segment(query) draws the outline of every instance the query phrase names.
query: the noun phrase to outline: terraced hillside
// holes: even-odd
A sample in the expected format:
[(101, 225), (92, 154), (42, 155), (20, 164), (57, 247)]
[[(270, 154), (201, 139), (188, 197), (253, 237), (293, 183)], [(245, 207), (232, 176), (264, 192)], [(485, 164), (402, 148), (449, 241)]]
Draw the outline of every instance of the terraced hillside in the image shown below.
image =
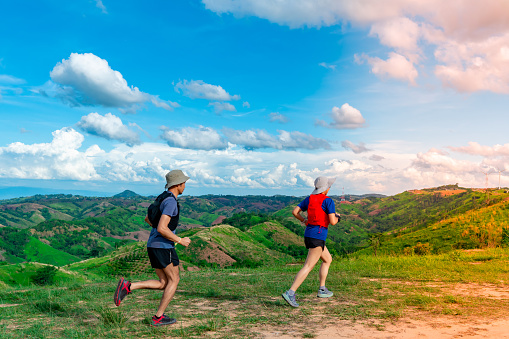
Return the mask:
[[(105, 255), (121, 245), (135, 241), (146, 241), (151, 228), (143, 221), (147, 208), (155, 197), (141, 197), (132, 192), (125, 192), (110, 198), (99, 198), (63, 195), (38, 196), (0, 201), (0, 260), (9, 262), (38, 261), (50, 264), (60, 263), (44, 253), (31, 251), (30, 241), (37, 240), (46, 245), (48, 250), (53, 253), (60, 251), (65, 258), (75, 261)], [(216, 196), (194, 197), (184, 196), (180, 198), (182, 213), (178, 232), (197, 227), (209, 227), (220, 223), (226, 218), (238, 212), (251, 211), (273, 212), (295, 201), (295, 197), (275, 197), (253, 196), (238, 197), (230, 196)]]

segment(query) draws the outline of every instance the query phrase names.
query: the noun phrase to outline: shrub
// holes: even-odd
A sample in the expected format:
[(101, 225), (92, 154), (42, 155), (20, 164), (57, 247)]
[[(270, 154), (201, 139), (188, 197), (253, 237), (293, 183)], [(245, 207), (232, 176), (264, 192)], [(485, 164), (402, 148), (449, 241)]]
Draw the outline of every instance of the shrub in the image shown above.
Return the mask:
[(54, 266), (48, 266), (50, 265), (39, 268), (36, 271), (31, 277), (32, 284), (33, 283), (42, 286), (48, 285), (52, 285), (54, 282), (54, 278), (58, 270), (59, 269)]
[(415, 254), (420, 255), (426, 255), (431, 254), (432, 246), (428, 243), (421, 244), (419, 241), (413, 248)]

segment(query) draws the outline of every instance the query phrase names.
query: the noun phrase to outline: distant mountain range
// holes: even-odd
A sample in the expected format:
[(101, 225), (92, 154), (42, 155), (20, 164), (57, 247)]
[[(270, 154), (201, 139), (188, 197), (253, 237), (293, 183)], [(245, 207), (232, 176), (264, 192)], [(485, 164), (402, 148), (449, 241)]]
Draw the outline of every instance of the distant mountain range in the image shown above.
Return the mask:
[[(341, 222), (329, 228), (327, 246), (332, 254), (346, 254), (356, 252), (373, 253), (375, 249), (380, 253), (409, 254), (441, 253), (462, 249), (509, 246), (509, 193), (504, 189), (487, 191), (449, 185), (434, 188), (408, 191), (393, 196), (367, 195), (359, 196), (349, 195), (332, 197), (336, 204), (336, 211), (341, 214)], [(145, 197), (127, 190), (111, 197), (90, 197), (67, 194), (37, 195), (0, 201), (0, 261), (11, 262), (35, 261), (61, 266), (75, 261), (103, 256), (131, 242), (144, 242), (151, 228), (143, 220), (154, 197)], [(298, 239), (302, 239), (304, 227), (294, 219), (290, 211), (303, 197), (281, 196), (256, 196), (206, 195), (202, 196), (183, 196), (179, 199), (182, 211), (178, 231), (196, 238), (196, 244), (206, 251), (214, 251), (217, 262), (205, 256), (194, 261), (191, 251), (185, 260), (195, 265), (258, 265), (253, 257), (245, 256), (241, 249), (250, 247), (252, 242), (261, 242), (269, 250), (281, 252), (280, 258), (298, 257), (302, 254)], [(241, 241), (233, 248), (228, 247), (232, 240), (218, 236), (214, 239), (209, 230), (216, 225), (218, 233)], [(292, 238), (292, 247), (283, 241)]]
[(18, 187), (6, 187), (0, 188), (0, 200), (38, 195), (63, 194), (68, 194), (86, 196), (104, 197), (113, 195), (111, 193), (107, 193), (98, 191), (78, 190), (71, 190), (55, 189), (47, 188), (25, 187)]

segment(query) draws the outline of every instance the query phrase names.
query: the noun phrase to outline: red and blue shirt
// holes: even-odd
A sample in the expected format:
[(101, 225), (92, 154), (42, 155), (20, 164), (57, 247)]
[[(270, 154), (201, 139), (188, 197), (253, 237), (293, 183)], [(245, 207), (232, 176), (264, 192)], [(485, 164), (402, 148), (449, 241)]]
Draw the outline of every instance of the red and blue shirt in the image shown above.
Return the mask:
[[(310, 215), (311, 210), (309, 211), (307, 210), (310, 206), (310, 197), (308, 196), (300, 203), (298, 205), (302, 211), (307, 211), (308, 211), (308, 224), (306, 228), (304, 236), (306, 237), (323, 240), (325, 241), (327, 237), (328, 232), (328, 228), (325, 226), (319, 224), (325, 222), (320, 220), (323, 217), (325, 221), (325, 218), (322, 213), (317, 213), (317, 215)], [(321, 209), (327, 217), (326, 221), (328, 227), (328, 215), (335, 212), (335, 205), (333, 200), (329, 197), (325, 196), (321, 205)], [(311, 220), (316, 220), (313, 223), (309, 222)]]

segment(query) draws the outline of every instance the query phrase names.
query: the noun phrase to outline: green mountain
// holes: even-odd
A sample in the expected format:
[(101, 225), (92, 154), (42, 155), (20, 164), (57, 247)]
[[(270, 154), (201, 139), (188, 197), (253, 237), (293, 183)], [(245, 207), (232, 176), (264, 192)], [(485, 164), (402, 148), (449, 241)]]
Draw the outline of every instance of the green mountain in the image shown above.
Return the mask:
[[(501, 247), (507, 247), (509, 243), (509, 202), (507, 197), (501, 201), (467, 211), (464, 213), (452, 215), (419, 229), (403, 229), (398, 232), (388, 232), (380, 238), (379, 252), (390, 254), (421, 254), (442, 253), (460, 249), (479, 249)], [(366, 252), (372, 252), (371, 248)]]
[[(48, 246), (47, 250), (66, 252), (75, 261), (103, 255), (128, 242), (146, 240), (151, 229), (144, 221), (147, 209), (154, 198), (146, 198), (123, 191), (123, 197), (118, 196), (109, 198), (86, 197), (67, 195), (44, 195), (0, 201), (0, 259), (9, 262), (36, 261), (51, 264), (56, 263), (40, 251), (34, 253), (30, 252), (31, 238), (37, 239)], [(239, 212), (248, 211), (272, 212), (291, 203), (295, 202), (297, 198), (279, 196), (275, 197), (253, 196), (240, 197), (230, 196), (216, 196), (194, 197), (185, 196), (180, 198), (182, 214), (178, 231), (182, 231), (196, 227), (208, 227), (220, 223), (226, 218)]]
[(124, 191), (118, 194), (114, 195), (113, 194), (113, 198), (124, 198), (128, 199), (137, 198), (144, 198), (144, 197), (132, 191), (128, 190), (124, 190)]
[[(329, 228), (328, 247), (333, 254), (345, 254), (376, 249), (386, 253), (406, 253), (424, 251), (434, 253), (463, 248), (478, 248), (503, 245), (504, 221), (505, 202), (509, 195), (505, 190), (484, 191), (462, 188), (454, 184), (435, 188), (407, 191), (390, 197), (369, 195), (359, 196), (332, 197), (341, 216), (341, 222)], [(104, 198), (84, 197), (68, 195), (52, 195), (12, 199), (0, 202), (0, 221), (4, 227), (0, 227), (0, 261), (12, 263), (27, 261), (40, 262), (58, 265), (106, 255), (131, 242), (146, 241), (151, 228), (143, 220), (153, 197), (122, 198), (118, 197)], [(200, 256), (193, 259), (192, 252), (183, 251), (190, 263), (198, 265), (258, 265), (258, 261), (237, 248), (251, 248), (253, 253), (260, 253), (258, 245), (263, 245), (262, 249), (279, 253), (268, 252), (275, 258), (299, 258), (307, 252), (302, 249), (303, 226), (291, 215), (291, 211), (302, 198), (281, 196), (219, 196), (210, 195), (201, 197), (181, 196), (182, 219), (177, 232), (188, 232), (211, 253), (225, 252), (229, 258), (224, 257), (225, 262)], [(482, 243), (484, 235), (475, 241), (473, 234), (487, 225), (492, 225), (488, 233), (498, 232), (497, 239)], [(467, 221), (460, 227), (443, 227), (443, 222), (454, 219)], [(54, 255), (62, 258), (63, 262), (57, 262), (44, 252), (64, 253), (68, 255)], [(295, 239), (292, 243), (277, 242), (275, 237), (285, 233), (284, 239)], [(278, 225), (278, 229), (266, 230), (269, 225)], [(490, 220), (489, 213), (502, 216)], [(241, 239), (244, 245), (237, 244), (237, 239)], [(234, 248), (229, 248), (229, 243), (236, 244)], [(193, 245), (189, 250), (199, 251)], [(219, 232), (212, 240), (215, 229)], [(223, 231), (229, 235), (218, 236)]]
[[(187, 247), (178, 245), (178, 251), (182, 266), (184, 270), (194, 270), (200, 267), (254, 267), (279, 263), (283, 264), (292, 262), (299, 258), (306, 252), (301, 238), (277, 222), (265, 222), (250, 227), (244, 231), (229, 225), (220, 225), (207, 228), (197, 228), (180, 233), (182, 237), (190, 237), (192, 243)], [(123, 246), (104, 256), (83, 261), (68, 265), (67, 269), (73, 271), (85, 271), (99, 275), (123, 275), (127, 276), (136, 274), (152, 272), (146, 250), (146, 242), (137, 242)], [(293, 249), (293, 257), (289, 252)]]

